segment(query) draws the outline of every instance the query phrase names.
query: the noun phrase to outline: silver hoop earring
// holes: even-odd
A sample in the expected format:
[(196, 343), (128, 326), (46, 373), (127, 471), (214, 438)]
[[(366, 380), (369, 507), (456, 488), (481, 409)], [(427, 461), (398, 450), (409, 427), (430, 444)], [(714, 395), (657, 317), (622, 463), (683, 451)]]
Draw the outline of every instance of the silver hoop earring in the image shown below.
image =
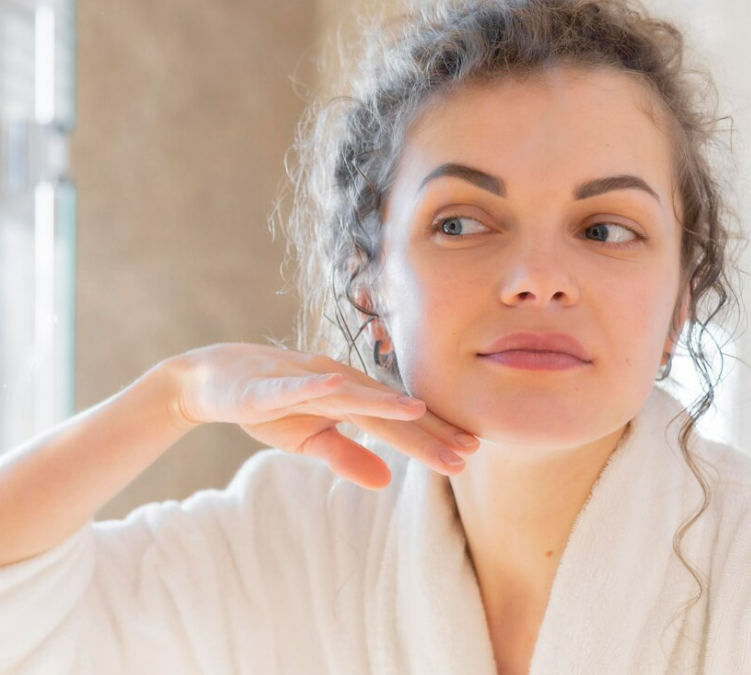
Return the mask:
[(673, 354), (669, 352), (665, 354), (667, 356), (665, 365), (660, 367), (662, 368), (661, 372), (660, 377), (656, 378), (656, 381), (662, 381), (666, 379), (669, 375), (671, 370), (672, 362), (672, 358)]
[(381, 340), (376, 340), (374, 347), (374, 361), (377, 367), (387, 369), (391, 367), (393, 360), (393, 352), (387, 352), (382, 354), (380, 351), (380, 347), (383, 341)]

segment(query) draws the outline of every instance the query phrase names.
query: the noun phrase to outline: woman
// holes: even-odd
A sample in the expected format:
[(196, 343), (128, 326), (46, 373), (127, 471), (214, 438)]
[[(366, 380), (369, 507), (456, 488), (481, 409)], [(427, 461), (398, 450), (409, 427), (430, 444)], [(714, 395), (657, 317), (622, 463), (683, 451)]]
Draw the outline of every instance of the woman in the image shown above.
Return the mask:
[[(685, 321), (700, 322), (699, 303), (713, 291), (726, 304), (730, 212), (707, 152), (717, 121), (699, 105), (699, 89), (682, 65), (682, 34), (626, 1), (477, 1), (439, 4), (407, 14), (374, 36), (345, 114), (304, 119), (295, 208), (287, 230), (302, 263), (298, 280), (305, 300), (296, 351), (277, 345), (222, 344), (193, 350), (159, 364), (122, 393), (9, 454), (2, 463), (0, 622), (5, 636), (2, 673), (531, 673), (738, 673), (750, 671), (751, 461), (743, 452), (699, 437), (693, 426), (712, 401), (712, 383), (694, 415), (653, 382), (661, 365), (664, 380)], [(245, 463), (226, 490), (202, 491), (182, 503), (145, 504), (122, 521), (92, 522), (93, 514), (186, 431), (208, 422), (233, 422), (270, 447)], [(360, 370), (344, 362), (364, 330), (368, 348)], [(336, 431), (342, 421), (360, 429), (356, 440)], [(697, 367), (709, 365), (688, 345)]]

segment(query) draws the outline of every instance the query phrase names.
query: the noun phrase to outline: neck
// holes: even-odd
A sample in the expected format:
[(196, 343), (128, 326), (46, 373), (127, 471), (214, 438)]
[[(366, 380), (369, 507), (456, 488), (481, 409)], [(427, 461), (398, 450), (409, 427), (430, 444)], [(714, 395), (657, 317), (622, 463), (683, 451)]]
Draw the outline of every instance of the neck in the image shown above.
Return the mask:
[(522, 597), (527, 599), (531, 608), (539, 605), (535, 597), (547, 599), (551, 585), (574, 523), (599, 475), (628, 428), (628, 423), (607, 436), (577, 448), (538, 454), (533, 461), (526, 458), (516, 448), (513, 454), (507, 449), (484, 441), (463, 472), (449, 478), (458, 514), (464, 529), (469, 552), (481, 590), (493, 598), (493, 603), (506, 606)]

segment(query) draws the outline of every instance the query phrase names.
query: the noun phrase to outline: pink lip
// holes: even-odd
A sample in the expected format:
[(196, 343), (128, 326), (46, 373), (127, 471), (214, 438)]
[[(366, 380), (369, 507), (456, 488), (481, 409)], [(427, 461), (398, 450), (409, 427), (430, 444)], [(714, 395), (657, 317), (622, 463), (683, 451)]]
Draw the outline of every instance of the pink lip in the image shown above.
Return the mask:
[(554, 352), (560, 355), (567, 355), (585, 363), (592, 362), (590, 357), (581, 343), (571, 335), (558, 332), (514, 332), (506, 334), (492, 342), (480, 355), (484, 356), (512, 351), (517, 352)]
[(516, 350), (502, 352), (486, 355), (480, 355), (483, 359), (514, 368), (533, 371), (554, 371), (585, 367), (587, 363), (573, 356), (559, 352), (543, 352)]

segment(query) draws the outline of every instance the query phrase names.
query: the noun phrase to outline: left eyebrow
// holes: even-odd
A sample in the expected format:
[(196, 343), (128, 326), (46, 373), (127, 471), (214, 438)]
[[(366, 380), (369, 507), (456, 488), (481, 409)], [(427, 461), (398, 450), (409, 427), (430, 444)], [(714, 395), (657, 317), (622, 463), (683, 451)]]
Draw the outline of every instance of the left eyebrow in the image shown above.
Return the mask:
[[(473, 184), (502, 198), (506, 198), (507, 194), (506, 185), (502, 178), (494, 176), (478, 169), (457, 163), (443, 163), (433, 170), (423, 179), (416, 192), (416, 196), (430, 181), (443, 176), (449, 176), (459, 178)], [(629, 174), (620, 174), (591, 179), (579, 184), (574, 189), (572, 195), (575, 200), (582, 200), (611, 191), (629, 189), (638, 189), (651, 195), (661, 204), (660, 198), (656, 191), (643, 179), (637, 176)]]

